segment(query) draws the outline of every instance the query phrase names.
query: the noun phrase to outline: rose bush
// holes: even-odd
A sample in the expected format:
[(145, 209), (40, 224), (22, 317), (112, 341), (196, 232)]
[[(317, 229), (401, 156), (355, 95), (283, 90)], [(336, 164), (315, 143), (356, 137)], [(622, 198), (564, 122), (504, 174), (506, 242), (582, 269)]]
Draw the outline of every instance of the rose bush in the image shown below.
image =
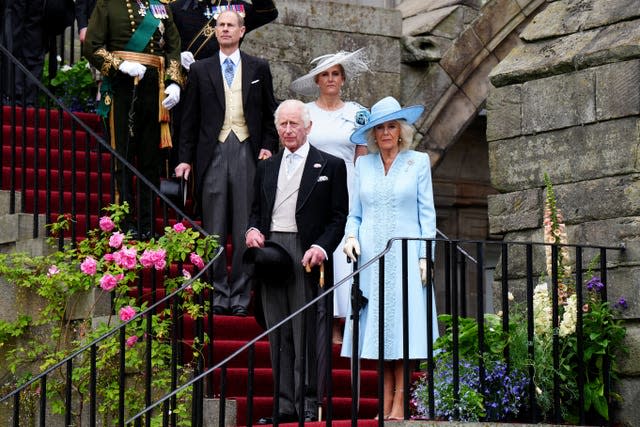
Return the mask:
[[(126, 327), (126, 361), (127, 373), (132, 384), (143, 383), (146, 352), (152, 350), (153, 390), (168, 390), (171, 384), (170, 372), (171, 344), (170, 337), (172, 314), (169, 308), (158, 309), (152, 316), (152, 332), (148, 333), (145, 318), (133, 318), (148, 306), (149, 301), (131, 291), (144, 274), (154, 275), (156, 270), (165, 272), (161, 285), (169, 293), (191, 280), (191, 272), (203, 268), (215, 253), (219, 243), (211, 236), (205, 236), (181, 223), (165, 228), (164, 236), (144, 242), (135, 240), (130, 234), (121, 232), (119, 226), (128, 213), (128, 204), (111, 206), (105, 209), (106, 215), (100, 218), (98, 229), (89, 231), (86, 239), (46, 256), (32, 257), (24, 253), (0, 254), (0, 277), (19, 288), (31, 290), (45, 302), (37, 318), (20, 315), (12, 322), (0, 321), (0, 349), (5, 351), (5, 367), (9, 369), (2, 379), (3, 391), (12, 389), (39, 371), (45, 370), (82, 346), (107, 333), (121, 322), (130, 322)], [(118, 406), (118, 360), (120, 347), (118, 333), (98, 343), (97, 362), (98, 410), (103, 417), (103, 425), (109, 425)], [(96, 287), (104, 292), (97, 298), (107, 298), (111, 303), (112, 315), (92, 326), (92, 319), (76, 320), (71, 315), (76, 297)], [(206, 283), (195, 279), (183, 294), (179, 309), (193, 318), (203, 317), (209, 310), (207, 303), (199, 304), (194, 297), (211, 287)], [(80, 400), (88, 395), (90, 372), (87, 357), (74, 362), (74, 392)], [(62, 413), (64, 408), (63, 379), (48, 382), (47, 393), (54, 412)], [(143, 408), (144, 396), (137, 387), (127, 387), (125, 399), (128, 412)], [(49, 226), (53, 237), (68, 227), (70, 216), (61, 216), (57, 222)], [(183, 379), (188, 377), (192, 368), (186, 364), (179, 367), (179, 374)], [(185, 412), (185, 402), (178, 399), (177, 413)], [(29, 333), (42, 327), (51, 332), (45, 335)], [(151, 346), (139, 345), (140, 340), (152, 342)], [(202, 344), (195, 342), (193, 351), (199, 351)], [(82, 413), (74, 413), (79, 421)], [(36, 388), (31, 393), (40, 393)]]

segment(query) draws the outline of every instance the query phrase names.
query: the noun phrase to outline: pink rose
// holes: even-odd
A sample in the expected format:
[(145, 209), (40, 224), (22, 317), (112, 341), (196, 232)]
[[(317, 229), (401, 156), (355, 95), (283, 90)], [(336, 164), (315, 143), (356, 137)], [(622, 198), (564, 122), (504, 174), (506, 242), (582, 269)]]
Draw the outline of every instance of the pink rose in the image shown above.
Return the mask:
[(200, 269), (204, 268), (204, 263), (201, 257), (197, 254), (193, 252), (190, 255), (190, 260), (192, 264), (193, 264)]
[(140, 259), (141, 264), (146, 268), (153, 267), (157, 270), (163, 270), (166, 265), (166, 252), (164, 249), (160, 249), (156, 250), (146, 249), (143, 253)]
[(137, 263), (137, 248), (130, 248), (122, 247), (118, 252), (114, 253), (114, 259), (117, 264), (123, 268), (131, 270), (135, 268)]
[(130, 320), (135, 316), (136, 312), (134, 308), (130, 306), (126, 306), (126, 307), (121, 308), (119, 312), (119, 316), (121, 321), (126, 322)]
[(81, 271), (86, 274), (92, 276), (96, 274), (97, 270), (97, 263), (96, 261), (93, 257), (89, 256), (81, 263), (80, 267)]
[(127, 348), (131, 348), (132, 347), (137, 343), (138, 339), (139, 338), (135, 335), (132, 335), (134, 336), (130, 336), (126, 341), (126, 344)]
[(102, 276), (99, 282), (101, 287), (104, 291), (108, 292), (112, 290), (116, 287), (118, 282), (117, 278), (110, 274), (104, 274), (106, 275)]
[(120, 232), (116, 232), (110, 237), (109, 242), (109, 246), (116, 249), (119, 248), (122, 244), (124, 237), (125, 237), (123, 233)]
[(140, 258), (140, 262), (144, 268), (149, 268), (154, 265), (153, 252), (155, 251), (146, 248)]
[(114, 255), (111, 253), (107, 253), (103, 256), (103, 260), (106, 262), (110, 262), (114, 261)]
[(111, 219), (111, 218), (107, 216), (104, 216), (100, 218), (99, 222), (99, 226), (101, 230), (105, 232), (109, 232), (111, 231), (115, 228), (115, 224)]
[(191, 273), (187, 270), (183, 268), (182, 273), (182, 274), (186, 281), (187, 280), (191, 279)]
[(162, 249), (158, 249), (154, 254), (154, 265), (156, 270), (162, 270), (165, 268), (166, 264), (166, 250)]
[(47, 277), (51, 277), (59, 273), (60, 272), (59, 268), (55, 265), (51, 265), (48, 270), (47, 275)]
[(186, 227), (180, 222), (175, 224), (174, 223), (173, 229), (175, 232), (180, 233), (184, 232), (186, 229)]

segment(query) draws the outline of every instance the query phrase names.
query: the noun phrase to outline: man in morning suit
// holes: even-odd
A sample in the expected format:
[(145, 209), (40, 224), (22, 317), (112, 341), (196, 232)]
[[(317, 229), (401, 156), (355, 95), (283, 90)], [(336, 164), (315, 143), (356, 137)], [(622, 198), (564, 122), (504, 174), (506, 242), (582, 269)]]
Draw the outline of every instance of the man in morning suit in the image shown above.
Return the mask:
[(257, 160), (270, 157), (278, 148), (277, 133), (272, 119), (276, 104), (273, 92), (272, 75), (267, 61), (239, 51), (239, 43), (245, 31), (242, 17), (234, 11), (224, 11), (218, 18), (215, 31), (220, 49), (214, 56), (196, 62), (191, 66), (184, 100), (179, 152), (179, 163), (175, 169), (176, 176), (189, 178), (192, 162), (195, 169), (196, 194), (201, 203), (203, 226), (206, 231), (219, 237), (221, 244), (225, 245), (230, 232), (232, 239), (231, 274), (227, 276), (225, 252), (213, 265), (214, 313), (246, 316), (251, 293), (249, 278), (243, 269), (244, 235), (253, 198), (253, 182)]
[[(305, 103), (295, 100), (287, 100), (280, 105), (275, 113), (276, 127), (284, 150), (259, 164), (256, 174), (254, 200), (245, 240), (248, 248), (263, 247), (266, 238), (287, 249), (293, 261), (293, 277), (278, 286), (261, 282), (259, 290), (267, 328), (273, 326), (318, 295), (319, 287), (319, 266), (324, 262), (329, 287), (332, 281), (331, 255), (342, 238), (348, 210), (348, 201), (345, 165), (343, 161), (310, 145), (306, 140), (312, 125)], [(317, 420), (318, 381), (327, 373), (317, 372), (316, 357), (322, 350), (322, 343), (316, 341), (316, 329), (324, 326), (316, 319), (322, 317), (321, 308), (305, 310), (305, 321), (299, 315), (282, 327), (279, 347), (270, 336), (272, 364), (279, 352), (280, 393), (278, 397), (278, 410), (273, 412), (280, 422), (293, 421), (298, 415), (308, 421)], [(295, 409), (303, 392), (305, 407)], [(303, 322), (306, 322), (305, 344), (302, 348)], [(312, 268), (311, 274), (304, 274), (307, 267)], [(274, 366), (274, 382), (278, 369)], [(271, 423), (273, 419), (265, 419), (263, 423)]]
[[(215, 19), (211, 22), (223, 9), (236, 7), (244, 12), (245, 37), (250, 32), (277, 19), (278, 11), (273, 0), (252, 0), (252, 4), (242, 0), (226, 0), (222, 3), (218, 0), (177, 0), (170, 3), (171, 8), (176, 26), (180, 35), (182, 48), (181, 57), (182, 65), (188, 72), (192, 63), (197, 59), (202, 59), (212, 56), (220, 49), (215, 35), (209, 38), (208, 31), (203, 31), (206, 26), (215, 25)], [(182, 104), (179, 103), (172, 111), (172, 132), (175, 140), (179, 141), (181, 119), (182, 115)], [(171, 162), (172, 167), (177, 164), (179, 148), (177, 143), (173, 146)]]

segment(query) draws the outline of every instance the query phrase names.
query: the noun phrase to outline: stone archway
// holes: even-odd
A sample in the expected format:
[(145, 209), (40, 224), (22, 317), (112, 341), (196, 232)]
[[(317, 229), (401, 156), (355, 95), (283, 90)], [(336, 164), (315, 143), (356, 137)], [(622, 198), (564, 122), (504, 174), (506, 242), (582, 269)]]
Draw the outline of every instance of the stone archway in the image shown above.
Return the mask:
[(426, 106), (426, 112), (416, 124), (421, 138), (417, 149), (428, 152), (434, 167), (440, 163), (444, 154), (458, 139), (483, 108), (490, 86), (488, 74), (514, 47), (521, 43), (519, 33), (523, 27), (536, 13), (546, 0), (405, 0), (397, 7), (403, 15), (403, 60), (402, 77), (403, 83), (402, 104), (422, 104)]

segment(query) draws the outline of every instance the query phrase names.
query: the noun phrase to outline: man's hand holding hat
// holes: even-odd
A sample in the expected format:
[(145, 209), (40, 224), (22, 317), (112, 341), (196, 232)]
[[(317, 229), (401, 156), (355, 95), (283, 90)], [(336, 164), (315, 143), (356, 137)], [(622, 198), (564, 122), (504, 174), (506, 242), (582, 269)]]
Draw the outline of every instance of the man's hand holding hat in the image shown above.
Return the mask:
[(263, 234), (259, 230), (255, 228), (250, 228), (247, 232), (245, 236), (245, 243), (248, 248), (257, 247), (264, 247), (265, 238)]

